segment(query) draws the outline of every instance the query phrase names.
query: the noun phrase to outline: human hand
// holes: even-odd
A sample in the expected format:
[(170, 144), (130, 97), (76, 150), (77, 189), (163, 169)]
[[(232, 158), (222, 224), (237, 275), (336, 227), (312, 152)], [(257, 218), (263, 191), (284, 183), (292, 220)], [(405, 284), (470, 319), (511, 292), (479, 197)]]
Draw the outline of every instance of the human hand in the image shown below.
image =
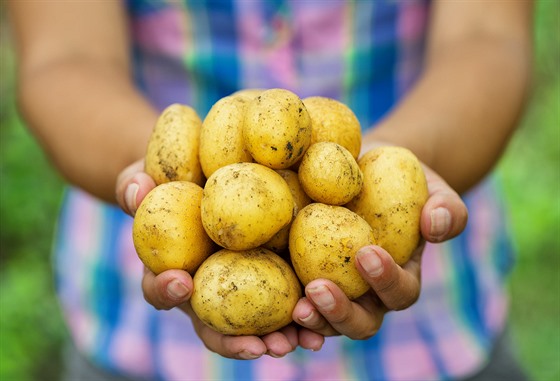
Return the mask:
[(192, 310), (189, 301), (193, 288), (192, 278), (187, 272), (180, 270), (169, 270), (157, 275), (145, 269), (142, 285), (145, 299), (157, 309), (169, 309), (178, 307), (190, 317), (195, 331), (208, 349), (227, 358), (242, 359), (257, 359), (265, 354), (275, 357), (282, 357), (291, 352), (298, 346), (308, 349), (318, 350), (322, 345), (324, 339), (322, 335), (312, 332), (305, 332), (301, 335), (299, 327), (293, 324), (287, 326), (279, 330), (260, 337), (256, 336), (236, 336), (224, 335), (214, 330), (202, 322)]
[[(146, 300), (159, 309), (168, 309), (178, 306), (191, 317), (195, 330), (209, 349), (226, 357), (243, 359), (259, 357), (266, 353), (279, 358), (298, 347), (316, 350), (321, 348), (325, 336), (344, 335), (354, 339), (365, 339), (374, 335), (380, 327), (385, 313), (391, 310), (406, 309), (418, 299), (420, 292), (420, 266), (423, 247), (422, 243), (407, 263), (400, 268), (385, 250), (377, 246), (369, 246), (361, 249), (356, 256), (357, 269), (371, 286), (370, 292), (351, 302), (335, 284), (323, 279), (315, 280), (306, 286), (306, 296), (299, 301), (293, 313), (293, 318), (300, 326), (291, 325), (281, 330), (262, 337), (250, 336), (224, 336), (204, 325), (192, 311), (188, 302), (192, 291), (192, 279), (188, 273), (178, 270), (170, 270), (158, 275), (146, 271), (143, 282), (143, 288)], [(429, 168), (425, 168), (429, 191), (429, 198), (422, 211), (421, 228), (423, 238), (430, 242), (441, 242), (458, 235), (466, 226), (467, 210), (459, 195), (439, 176)], [(142, 162), (137, 162), (124, 171), (117, 186), (117, 199), (126, 212), (134, 216), (137, 206), (154, 185), (150, 177), (142, 171)]]
[(115, 197), (118, 204), (127, 214), (134, 216), (138, 207), (147, 194), (156, 186), (155, 182), (148, 174), (144, 172), (144, 160), (142, 159), (131, 164), (120, 173), (117, 179)]
[(325, 279), (317, 279), (309, 283), (305, 289), (306, 297), (300, 299), (293, 313), (294, 321), (304, 327), (302, 331), (309, 330), (324, 336), (344, 335), (354, 339), (366, 339), (372, 337), (380, 328), (385, 314), (392, 310), (401, 310), (409, 307), (416, 302), (420, 294), (421, 258), (425, 242), (440, 242), (453, 238), (462, 232), (466, 225), (468, 213), (465, 205), (458, 194), (438, 175), (431, 169), (424, 166), (428, 187), (429, 197), (422, 211), (420, 224), (423, 240), (408, 262), (402, 266), (397, 265), (387, 251), (378, 246), (368, 246), (360, 249), (356, 255), (356, 265), (359, 272), (371, 287), (367, 293), (353, 301), (349, 300), (338, 286)]
[[(194, 328), (200, 338), (208, 349), (225, 357), (240, 359), (254, 359), (266, 354), (276, 357), (281, 357), (294, 350), (298, 345), (307, 349), (318, 350), (322, 346), (324, 339), (323, 335), (307, 330), (301, 330), (297, 325), (290, 325), (278, 331), (260, 337), (254, 336), (229, 336), (220, 334), (204, 324), (196, 315), (191, 308), (189, 301), (193, 288), (192, 278), (186, 271), (178, 270), (169, 270), (157, 275), (146, 269), (143, 276), (142, 287), (146, 301), (158, 309), (166, 310), (178, 307), (190, 317)], [(143, 171), (143, 161), (137, 161), (122, 171), (117, 181), (116, 192), (116, 199), (123, 210), (130, 215), (134, 216), (138, 207), (149, 191), (155, 187), (155, 183), (152, 178)]]

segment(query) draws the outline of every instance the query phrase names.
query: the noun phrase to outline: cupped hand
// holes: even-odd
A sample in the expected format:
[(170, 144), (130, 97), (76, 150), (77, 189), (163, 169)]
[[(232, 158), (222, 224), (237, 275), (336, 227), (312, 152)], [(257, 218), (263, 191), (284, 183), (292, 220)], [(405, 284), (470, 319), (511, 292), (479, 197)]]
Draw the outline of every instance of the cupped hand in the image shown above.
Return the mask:
[(380, 328), (385, 314), (392, 310), (401, 310), (409, 307), (416, 302), (419, 297), (421, 288), (421, 261), (423, 249), (426, 241), (436, 243), (450, 239), (461, 233), (466, 226), (468, 215), (467, 208), (460, 197), (442, 178), (429, 168), (424, 166), (429, 192), (429, 197), (422, 211), (420, 224), (423, 240), (408, 262), (402, 267), (396, 264), (388, 252), (376, 245), (362, 247), (356, 254), (356, 266), (361, 275), (371, 287), (368, 292), (355, 300), (349, 300), (338, 286), (329, 280), (317, 279), (309, 283), (305, 289), (305, 297), (299, 300), (293, 313), (293, 320), (304, 327), (299, 336), (305, 335), (306, 330), (326, 336), (343, 335), (353, 339), (366, 339), (375, 335)]
[[(257, 359), (265, 354), (275, 357), (281, 357), (301, 346), (308, 349), (317, 350), (322, 346), (324, 339), (323, 335), (310, 331), (301, 331), (301, 327), (293, 324), (261, 337), (253, 336), (232, 336), (220, 334), (204, 324), (192, 310), (189, 301), (193, 288), (192, 278), (186, 271), (178, 270), (168, 270), (157, 275), (145, 268), (142, 284), (145, 300), (157, 309), (168, 310), (177, 307), (183, 311), (191, 318), (193, 326), (198, 335), (208, 349), (228, 358), (243, 359)], [(116, 199), (121, 208), (129, 215), (134, 216), (138, 207), (144, 198), (156, 185), (152, 178), (144, 172), (144, 162), (141, 160), (134, 163), (122, 171), (117, 180), (116, 191)]]
[[(293, 351), (299, 345), (298, 330), (295, 325), (290, 325), (278, 331), (260, 337), (254, 336), (236, 336), (224, 335), (212, 329), (201, 321), (192, 310), (189, 301), (193, 288), (192, 278), (187, 272), (180, 270), (169, 270), (157, 275), (145, 269), (142, 285), (145, 299), (157, 309), (169, 309), (178, 307), (190, 317), (194, 328), (200, 338), (208, 349), (224, 357), (238, 359), (256, 359), (266, 354), (275, 357), (281, 357)], [(311, 346), (310, 349), (319, 349), (323, 339), (321, 335), (313, 334), (308, 342)]]
[[(314, 280), (306, 286), (304, 298), (300, 299), (293, 312), (294, 324), (262, 337), (250, 336), (227, 336), (214, 331), (199, 320), (193, 312), (188, 301), (192, 291), (192, 279), (186, 271), (172, 270), (156, 275), (146, 270), (142, 285), (146, 300), (156, 308), (161, 309), (181, 308), (192, 320), (194, 328), (207, 348), (225, 357), (243, 359), (257, 358), (265, 354), (281, 357), (292, 351), (298, 346), (314, 350), (320, 349), (326, 336), (344, 335), (354, 339), (368, 339), (380, 329), (385, 312), (404, 309), (415, 303), (420, 294), (421, 259), (424, 245), (423, 242), (404, 266), (397, 265), (386, 251), (378, 246), (370, 246), (360, 249), (356, 256), (356, 265), (361, 275), (372, 286), (368, 293), (351, 302), (334, 283), (324, 279)], [(429, 198), (423, 209), (421, 217), (421, 230), (424, 240), (430, 242), (441, 242), (455, 237), (465, 228), (468, 215), (466, 207), (459, 196), (444, 180), (428, 167), (424, 167), (429, 189)], [(139, 161), (125, 169), (119, 177), (116, 198), (125, 212), (134, 215), (143, 198), (156, 184), (143, 170), (143, 162)]]
[(224, 335), (214, 330), (202, 322), (193, 311), (189, 302), (193, 288), (193, 282), (191, 277), (187, 272), (180, 270), (169, 270), (157, 275), (146, 269), (143, 276), (142, 287), (146, 301), (158, 309), (168, 310), (177, 307), (187, 314), (191, 319), (195, 331), (208, 349), (224, 357), (238, 359), (256, 359), (266, 354), (275, 357), (282, 357), (293, 351), (299, 346), (306, 349), (319, 350), (324, 343), (324, 336), (313, 331), (303, 330), (295, 324), (289, 325), (277, 331), (261, 336), (236, 336)]

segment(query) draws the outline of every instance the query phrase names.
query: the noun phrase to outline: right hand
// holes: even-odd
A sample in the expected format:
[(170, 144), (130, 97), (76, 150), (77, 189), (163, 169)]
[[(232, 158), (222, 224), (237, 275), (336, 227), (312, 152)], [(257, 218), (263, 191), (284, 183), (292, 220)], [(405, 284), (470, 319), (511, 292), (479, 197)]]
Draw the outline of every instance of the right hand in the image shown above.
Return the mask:
[[(294, 325), (290, 325), (279, 330), (260, 337), (254, 336), (227, 336), (213, 330), (202, 322), (193, 311), (190, 305), (189, 300), (193, 290), (193, 282), (190, 274), (182, 270), (167, 270), (157, 275), (145, 268), (142, 283), (142, 288), (146, 301), (159, 310), (167, 310), (178, 307), (190, 317), (194, 328), (200, 338), (208, 349), (227, 358), (242, 359), (256, 359), (265, 354), (275, 357), (282, 357), (296, 349), (297, 345), (310, 350), (319, 350), (323, 344), (324, 339), (322, 335)], [(117, 179), (116, 192), (116, 199), (121, 208), (129, 215), (134, 216), (138, 207), (144, 198), (156, 185), (153, 179), (144, 172), (144, 160), (139, 160), (123, 170)]]
[(116, 184), (116, 200), (119, 205), (125, 212), (133, 217), (135, 214), (138, 207), (144, 198), (156, 185), (155, 181), (144, 171), (144, 160), (141, 159), (126, 167), (118, 176)]

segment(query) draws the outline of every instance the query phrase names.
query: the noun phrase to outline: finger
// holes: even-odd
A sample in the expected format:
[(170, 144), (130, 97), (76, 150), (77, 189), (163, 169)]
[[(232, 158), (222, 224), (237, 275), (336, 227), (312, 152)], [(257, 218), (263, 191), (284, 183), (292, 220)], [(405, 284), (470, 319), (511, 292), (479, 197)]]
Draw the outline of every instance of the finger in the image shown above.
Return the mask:
[(227, 358), (246, 360), (256, 359), (263, 356), (266, 352), (266, 346), (262, 340), (256, 336), (233, 336), (223, 335), (211, 329), (210, 327), (204, 326), (198, 332), (199, 336), (203, 341), (205, 345), (209, 350)]
[(273, 332), (269, 334), (265, 335), (261, 338), (267, 348), (267, 354), (273, 357), (278, 358), (282, 357), (296, 349), (298, 340), (296, 328), (292, 324), (278, 331)]
[(151, 177), (144, 173), (137, 173), (134, 177), (130, 179), (130, 183), (126, 187), (124, 197), (126, 208), (127, 213), (134, 217), (138, 208), (144, 199), (151, 190), (156, 187), (156, 183), (154, 181)]
[(468, 211), (465, 204), (457, 192), (456, 192), (438, 175), (431, 169), (424, 167), (428, 184), (429, 197), (422, 211), (421, 220), (421, 229), (423, 237), (430, 242), (441, 242), (452, 238), (458, 235), (465, 229), (468, 218)]
[(234, 336), (224, 335), (212, 329), (201, 321), (192, 310), (189, 303), (184, 305), (184, 309), (191, 318), (193, 326), (198, 335), (205, 345), (209, 350), (227, 358), (246, 360), (256, 359), (264, 355), (267, 350), (265, 343), (258, 336)]
[(230, 358), (246, 360), (256, 359), (262, 357), (266, 352), (266, 346), (260, 338), (256, 336), (229, 336), (220, 334), (207, 327), (207, 333), (203, 334), (205, 336), (205, 340), (209, 349), (225, 357)]
[(262, 356), (266, 351), (266, 346), (261, 339), (255, 336), (227, 336), (213, 330), (202, 322), (194, 313), (188, 302), (192, 288), (192, 280), (186, 272), (179, 270), (169, 270), (157, 275), (147, 270), (145, 272), (142, 284), (145, 299), (157, 309), (170, 309), (174, 307), (179, 307), (190, 316), (194, 327), (202, 341), (208, 349), (225, 357), (239, 359), (255, 359)]
[(304, 297), (298, 301), (292, 315), (293, 319), (302, 326), (323, 336), (330, 336), (339, 335), (340, 333), (335, 330), (326, 319), (325, 319), (308, 298)]
[(352, 339), (367, 339), (373, 336), (379, 330), (384, 314), (386, 310), (373, 302), (373, 298), (367, 297), (361, 299), (360, 303), (353, 302), (348, 299), (341, 289), (332, 282), (324, 279), (318, 279), (309, 283), (305, 289), (307, 297), (317, 309), (336, 331)]
[(314, 351), (319, 351), (323, 345), (325, 340), (324, 336), (312, 330), (304, 328), (301, 328), (298, 332), (298, 338), (299, 344), (302, 348)]
[(193, 287), (192, 278), (187, 272), (180, 270), (167, 270), (157, 275), (146, 269), (142, 281), (142, 288), (145, 300), (157, 309), (162, 309), (167, 310), (180, 305), (188, 301), (191, 295)]
[(388, 252), (378, 246), (371, 245), (361, 248), (356, 254), (356, 266), (361, 275), (370, 285), (378, 297), (389, 310), (401, 310), (409, 307), (417, 301), (420, 294), (420, 278), (421, 274), (420, 267), (421, 254), (423, 247), (419, 247), (409, 261), (402, 267), (396, 264)]
[(116, 200), (120, 207), (129, 215), (134, 216), (138, 207), (149, 191), (155, 187), (156, 185), (153, 179), (143, 171), (145, 161), (141, 160), (132, 164), (121, 172), (117, 180), (116, 191)]
[[(131, 209), (126, 201), (126, 191), (127, 187), (131, 184), (131, 180), (135, 174), (143, 171), (144, 165), (144, 160), (138, 160), (127, 167), (119, 174), (117, 178), (115, 190), (115, 194), (116, 200), (119, 205), (124, 211), (130, 214), (130, 209)], [(129, 191), (130, 194), (135, 192)], [(131, 198), (129, 194), (129, 199)]]
[(280, 330), (286, 337), (292, 348), (292, 350), (294, 350), (298, 347), (299, 343), (298, 338), (298, 327), (294, 324), (289, 324), (289, 325), (285, 327)]

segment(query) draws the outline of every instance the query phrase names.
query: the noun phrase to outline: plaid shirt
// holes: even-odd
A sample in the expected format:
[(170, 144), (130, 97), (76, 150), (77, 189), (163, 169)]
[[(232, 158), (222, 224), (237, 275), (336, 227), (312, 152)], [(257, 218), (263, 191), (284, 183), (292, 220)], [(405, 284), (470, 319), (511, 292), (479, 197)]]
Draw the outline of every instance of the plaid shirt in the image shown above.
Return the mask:
[[(355, 341), (342, 337), (329, 337), (321, 351), (311, 352), (299, 349), (280, 360), (266, 356), (254, 361), (238, 361), (223, 358), (207, 350), (194, 332), (189, 319), (179, 310), (157, 311), (143, 300), (141, 288), (142, 266), (132, 245), (131, 232), (132, 219), (113, 206), (104, 204), (77, 189), (68, 189), (61, 214), (55, 252), (57, 288), (65, 316), (76, 344), (95, 364), (122, 375), (153, 380), (224, 379), (326, 380), (330, 379), (407, 380), (447, 379), (470, 374), (480, 368), (487, 359), (494, 338), (504, 327), (508, 303), (503, 284), (513, 259), (493, 181), (487, 181), (465, 197), (470, 216), (469, 226), (461, 236), (443, 244), (427, 245), (423, 259), (422, 293), (417, 303), (409, 309), (388, 314), (379, 333), (369, 340)], [(353, 109), (365, 130), (376, 123), (407, 91), (421, 72), (429, 5), (426, 1), (407, 0), (357, 1), (195, 1), (131, 0), (126, 3), (134, 45), (132, 50), (136, 82), (143, 93), (160, 109), (176, 102), (192, 105), (202, 118), (216, 100), (239, 89), (280, 87), (292, 90), (300, 96), (321, 95), (341, 100)]]

